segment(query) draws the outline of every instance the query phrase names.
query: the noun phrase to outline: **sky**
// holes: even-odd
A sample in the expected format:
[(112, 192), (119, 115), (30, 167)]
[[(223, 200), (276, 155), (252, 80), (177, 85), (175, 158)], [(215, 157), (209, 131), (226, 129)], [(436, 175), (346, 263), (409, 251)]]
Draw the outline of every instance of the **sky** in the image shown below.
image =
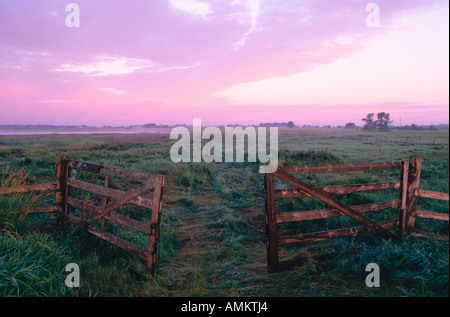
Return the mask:
[(201, 119), (204, 125), (236, 124), (251, 124), (292, 121), (296, 124), (340, 126), (350, 121), (362, 126), (361, 119), (368, 113), (389, 112), (396, 125), (449, 123), (449, 0), (380, 0), (376, 1), (350, 0), (170, 0), (0, 0), (0, 124), (109, 125), (121, 126), (151, 123), (176, 125), (193, 123), (193, 119)]

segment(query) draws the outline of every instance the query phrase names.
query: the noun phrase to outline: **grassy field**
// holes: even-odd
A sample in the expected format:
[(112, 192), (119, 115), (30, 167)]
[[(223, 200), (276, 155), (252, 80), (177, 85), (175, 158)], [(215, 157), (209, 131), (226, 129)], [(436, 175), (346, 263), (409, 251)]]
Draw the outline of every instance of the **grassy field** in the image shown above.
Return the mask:
[[(410, 237), (398, 244), (369, 235), (353, 238), (342, 238), (298, 248), (282, 248), (279, 253), (286, 257), (299, 252), (310, 259), (302, 266), (274, 274), (267, 273), (266, 262), (263, 177), (256, 163), (172, 163), (169, 154), (172, 142), (166, 134), (98, 134), (94, 135), (40, 135), (0, 136), (0, 169), (2, 173), (2, 187), (14, 184), (54, 182), (55, 154), (63, 155), (68, 158), (166, 176), (157, 274), (145, 282), (132, 277), (129, 267), (144, 271), (143, 262), (133, 256), (80, 231), (65, 236), (55, 229), (55, 220), (46, 215), (23, 215), (37, 204), (50, 203), (55, 199), (50, 195), (24, 195), (2, 196), (0, 202), (0, 296), (301, 296), (448, 296), (449, 243)], [(405, 160), (414, 155), (423, 157), (421, 188), (449, 193), (449, 130), (444, 128), (438, 131), (404, 131), (385, 133), (372, 133), (343, 129), (279, 129), (279, 165), (393, 161)], [(372, 182), (398, 179), (391, 173), (348, 173), (331, 176), (311, 175), (304, 179), (319, 185)], [(298, 233), (354, 225), (343, 216), (332, 219), (293, 224), (279, 229)], [(397, 198), (398, 193), (388, 191), (347, 195), (342, 198), (345, 203), (358, 204)], [(282, 211), (323, 208), (316, 200), (299, 198), (279, 201), (278, 209)], [(75, 262), (80, 266), (82, 287), (69, 289), (64, 285), (66, 264)], [(380, 266), (381, 288), (367, 288), (365, 266), (372, 261)], [(421, 198), (419, 205), (420, 209), (448, 212), (448, 203)], [(137, 244), (146, 244), (145, 237), (131, 233), (117, 226), (109, 226), (109, 230)], [(437, 221), (421, 221), (417, 226), (438, 231), (448, 231), (448, 224)], [(310, 255), (338, 251), (339, 255), (331, 259), (316, 261)], [(150, 215), (138, 208), (124, 211), (148, 222)], [(396, 215), (396, 210), (388, 210), (377, 216), (384, 219)], [(113, 180), (125, 190), (128, 184)], [(76, 175), (90, 181), (89, 175)]]

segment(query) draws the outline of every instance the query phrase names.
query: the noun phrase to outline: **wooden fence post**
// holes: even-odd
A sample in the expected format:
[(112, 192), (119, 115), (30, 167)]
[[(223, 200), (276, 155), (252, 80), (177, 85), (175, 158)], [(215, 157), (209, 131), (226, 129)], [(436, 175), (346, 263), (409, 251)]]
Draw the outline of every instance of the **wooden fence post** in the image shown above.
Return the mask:
[[(105, 175), (104, 183), (104, 187), (107, 188), (109, 188), (110, 181), (110, 177), (109, 175)], [(104, 208), (107, 206), (108, 202), (108, 198), (107, 196), (103, 196), (102, 199), (102, 207)], [(106, 220), (107, 219), (103, 218), (101, 220), (101, 225), (100, 227), (102, 231), (105, 231), (106, 227)], [(100, 243), (101, 246), (105, 245), (104, 244), (104, 240), (101, 240)]]
[(399, 210), (399, 227), (400, 239), (403, 239), (405, 234), (406, 224), (407, 205), (408, 191), (408, 187), (409, 165), (409, 161), (403, 161), (402, 164), (400, 180), (401, 184), (400, 189), (400, 196), (401, 204)]
[(58, 225), (60, 225), (65, 233), (67, 233), (67, 222), (68, 202), (67, 198), (68, 194), (68, 187), (67, 183), (68, 173), (68, 164), (64, 157), (58, 155), (56, 158), (55, 168), (56, 166), (56, 181), (57, 185), (56, 194), (56, 204), (58, 211)]
[(277, 272), (279, 269), (278, 244), (277, 229), (276, 208), (275, 187), (275, 180), (274, 173), (267, 173), (264, 175), (265, 193), (265, 210), (266, 232), (266, 240), (267, 256), (268, 272), (270, 273)]
[(157, 250), (159, 238), (160, 227), (161, 217), (162, 201), (163, 193), (165, 182), (165, 178), (162, 176), (157, 176), (155, 181), (156, 185), (154, 192), (152, 207), (151, 226), (151, 230), (150, 234), (146, 268), (148, 272), (152, 275), (154, 275), (156, 267)]
[(407, 195), (406, 217), (405, 222), (405, 229), (414, 227), (415, 219), (415, 213), (417, 205), (418, 199), (415, 193), (419, 188), (420, 183), (421, 165), (421, 161), (422, 161), (421, 157), (415, 156), (411, 156), (409, 162), (408, 184)]

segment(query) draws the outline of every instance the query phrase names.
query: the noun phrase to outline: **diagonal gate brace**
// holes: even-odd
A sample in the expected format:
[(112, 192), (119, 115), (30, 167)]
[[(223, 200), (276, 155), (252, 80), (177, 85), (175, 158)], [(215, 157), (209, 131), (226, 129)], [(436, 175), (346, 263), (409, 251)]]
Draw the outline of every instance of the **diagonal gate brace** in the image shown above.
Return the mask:
[(153, 183), (150, 181), (142, 184), (136, 188), (127, 192), (117, 199), (112, 202), (106, 206), (98, 210), (97, 214), (89, 218), (84, 222), (88, 226), (97, 220), (112, 213), (115, 210), (121, 206), (127, 203), (148, 190), (153, 186)]
[(273, 174), (280, 179), (288, 183), (302, 191), (306, 194), (315, 198), (332, 207), (336, 209), (343, 214), (348, 216), (352, 218), (370, 229), (370, 230), (378, 233), (386, 239), (393, 237), (393, 235), (386, 229), (377, 223), (357, 212), (351, 208), (343, 204), (332, 197), (324, 191), (318, 188), (315, 188), (293, 176), (282, 171), (278, 170)]

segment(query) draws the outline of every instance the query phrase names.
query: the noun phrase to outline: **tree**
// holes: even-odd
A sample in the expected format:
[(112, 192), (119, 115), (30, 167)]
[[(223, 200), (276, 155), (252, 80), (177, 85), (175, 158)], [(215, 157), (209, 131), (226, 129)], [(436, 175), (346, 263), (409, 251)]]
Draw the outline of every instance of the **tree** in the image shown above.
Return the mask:
[(374, 119), (374, 113), (368, 113), (366, 117), (361, 120), (365, 122), (365, 124), (362, 130), (369, 131), (375, 131), (376, 129), (376, 125)]
[(289, 121), (287, 125), (288, 128), (294, 128), (295, 125), (294, 124), (292, 121)]
[(378, 131), (382, 132), (389, 131), (389, 125), (392, 124), (392, 121), (389, 113), (381, 112), (377, 114), (377, 120), (375, 120), (375, 116), (374, 113), (369, 113), (366, 117), (361, 120), (365, 122), (365, 124), (362, 130), (369, 131)]
[(346, 123), (345, 128), (348, 129), (354, 129), (356, 127), (355, 123)]
[(392, 122), (391, 118), (390, 120), (390, 115), (389, 113), (381, 112), (382, 113), (378, 113), (377, 116), (378, 120), (375, 121), (375, 124), (378, 130), (381, 131), (385, 132), (386, 131), (390, 131), (389, 126)]

